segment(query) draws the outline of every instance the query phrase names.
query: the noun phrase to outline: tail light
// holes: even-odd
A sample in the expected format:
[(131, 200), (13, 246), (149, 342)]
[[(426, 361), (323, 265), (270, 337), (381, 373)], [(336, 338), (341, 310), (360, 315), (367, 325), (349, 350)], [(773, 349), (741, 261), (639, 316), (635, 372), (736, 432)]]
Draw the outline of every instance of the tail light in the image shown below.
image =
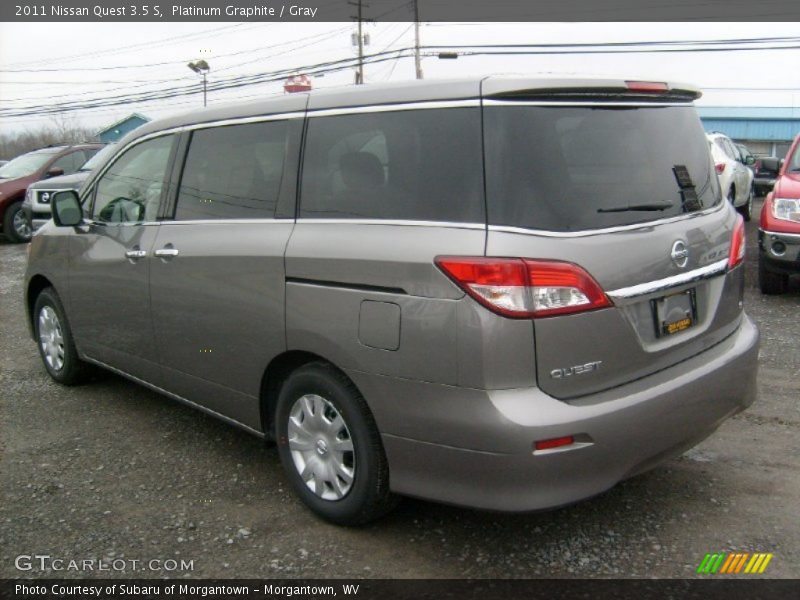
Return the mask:
[(736, 223), (735, 223), (729, 252), (728, 263), (728, 268), (731, 269), (742, 263), (745, 255), (745, 229), (743, 219), (741, 215), (737, 215)]
[(438, 267), (460, 287), (477, 301), (495, 313), (511, 318), (533, 318), (582, 312), (610, 306), (610, 301), (597, 282), (583, 269), (573, 263), (512, 258), (468, 257), (437, 257), (435, 261)]
[(725, 171), (726, 165), (725, 163), (717, 163), (716, 165), (715, 163), (715, 168), (718, 175), (722, 174)]
[(632, 91), (654, 93), (664, 93), (669, 91), (669, 87), (666, 83), (662, 82), (636, 81), (626, 81), (626, 88)]

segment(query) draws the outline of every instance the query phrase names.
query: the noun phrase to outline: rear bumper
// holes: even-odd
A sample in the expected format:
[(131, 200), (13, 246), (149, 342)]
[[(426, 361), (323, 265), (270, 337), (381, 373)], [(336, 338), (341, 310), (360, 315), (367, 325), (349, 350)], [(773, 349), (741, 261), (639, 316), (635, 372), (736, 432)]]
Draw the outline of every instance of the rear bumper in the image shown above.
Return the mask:
[[(745, 315), (737, 332), (704, 353), (665, 370), (632, 383), (569, 403), (554, 399), (536, 388), (484, 391), (405, 381), (355, 372), (351, 373), (376, 415), (390, 467), (392, 489), (397, 493), (477, 508), (508, 511), (528, 511), (565, 505), (601, 493), (620, 481), (685, 451), (707, 437), (727, 418), (745, 409), (755, 399), (759, 333), (752, 321)], [(532, 442), (574, 434), (582, 443), (566, 449), (533, 454)], [(395, 415), (389, 403), (402, 404), (404, 409)]]
[(800, 273), (800, 234), (794, 234), (759, 230), (759, 251), (760, 257), (769, 271), (790, 274)]

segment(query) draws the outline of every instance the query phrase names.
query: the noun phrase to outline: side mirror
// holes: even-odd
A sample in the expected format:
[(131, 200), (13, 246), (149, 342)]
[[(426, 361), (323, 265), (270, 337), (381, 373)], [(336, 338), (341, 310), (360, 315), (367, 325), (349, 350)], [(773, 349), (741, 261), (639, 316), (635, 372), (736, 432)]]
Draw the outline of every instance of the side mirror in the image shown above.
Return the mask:
[(748, 155), (745, 160), (745, 164), (749, 166), (751, 166), (755, 164), (755, 157), (751, 155)]
[(65, 175), (64, 174), (64, 169), (62, 168), (53, 168), (49, 170), (46, 173), (45, 177), (48, 178)]
[(74, 190), (57, 191), (53, 196), (51, 201), (52, 207), (53, 219), (56, 225), (60, 227), (69, 227), (78, 225), (83, 222), (83, 215), (78, 194)]

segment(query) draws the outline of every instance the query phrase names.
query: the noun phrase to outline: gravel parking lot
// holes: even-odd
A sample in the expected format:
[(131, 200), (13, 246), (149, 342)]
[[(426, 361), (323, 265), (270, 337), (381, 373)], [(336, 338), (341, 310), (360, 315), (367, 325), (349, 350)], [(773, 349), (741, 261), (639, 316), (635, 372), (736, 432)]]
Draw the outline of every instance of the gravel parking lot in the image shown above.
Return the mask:
[[(789, 295), (762, 297), (756, 286), (756, 223), (749, 223), (746, 306), (762, 331), (759, 399), (749, 410), (726, 422), (716, 434), (689, 453), (589, 501), (555, 511), (522, 515), (484, 513), (407, 499), (383, 521), (361, 529), (341, 529), (317, 520), (295, 499), (280, 468), (276, 450), (249, 435), (113, 375), (105, 374), (83, 387), (66, 388), (53, 383), (46, 374), (24, 324), (22, 281), (26, 258), (24, 245), (0, 244), (0, 577), (40, 576), (341, 577), (691, 577), (705, 553), (717, 551), (764, 551), (776, 553), (766, 573), (774, 578), (800, 576), (800, 508), (800, 286), (794, 281)], [(16, 556), (41, 553), (60, 558), (142, 561), (124, 572), (17, 571)], [(194, 561), (192, 570), (164, 571), (167, 559)], [(152, 560), (155, 570), (138, 571)]]

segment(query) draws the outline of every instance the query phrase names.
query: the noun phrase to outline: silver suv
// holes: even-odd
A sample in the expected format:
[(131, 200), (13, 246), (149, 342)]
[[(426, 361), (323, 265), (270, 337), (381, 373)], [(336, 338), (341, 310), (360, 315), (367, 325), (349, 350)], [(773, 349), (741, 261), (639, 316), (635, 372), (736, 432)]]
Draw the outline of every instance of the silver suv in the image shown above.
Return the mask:
[(25, 287), (29, 321), (48, 374), (65, 385), (80, 382), (89, 365), (101, 366), (276, 443), (288, 478), (301, 499), (318, 514), (338, 524), (359, 524), (384, 514), (400, 494), (487, 509), (522, 511), (558, 506), (592, 496), (697, 444), (754, 400), (759, 332), (742, 310), (744, 237), (743, 220), (723, 198), (693, 101), (700, 94), (688, 86), (614, 80), (491, 78), (324, 90), (199, 112), (145, 125), (123, 139), (111, 157), (93, 171), (80, 193), (64, 190), (54, 196), (54, 217), (33, 238)]

